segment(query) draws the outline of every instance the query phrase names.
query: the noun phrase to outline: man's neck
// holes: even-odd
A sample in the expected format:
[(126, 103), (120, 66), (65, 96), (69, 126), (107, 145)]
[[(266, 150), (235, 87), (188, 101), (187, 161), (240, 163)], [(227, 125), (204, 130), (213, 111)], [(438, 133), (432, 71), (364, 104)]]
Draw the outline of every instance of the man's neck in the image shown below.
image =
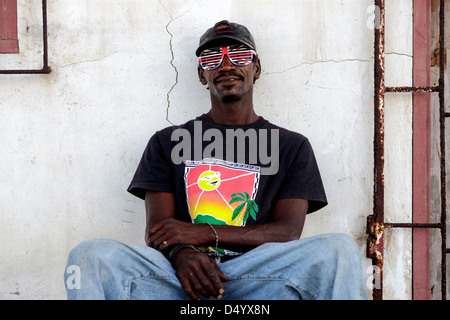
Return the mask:
[(249, 124), (253, 123), (258, 120), (259, 116), (255, 112), (253, 108), (253, 104), (246, 103), (243, 101), (236, 101), (224, 103), (218, 103), (213, 101), (211, 109), (206, 115), (211, 121), (222, 124), (240, 125)]

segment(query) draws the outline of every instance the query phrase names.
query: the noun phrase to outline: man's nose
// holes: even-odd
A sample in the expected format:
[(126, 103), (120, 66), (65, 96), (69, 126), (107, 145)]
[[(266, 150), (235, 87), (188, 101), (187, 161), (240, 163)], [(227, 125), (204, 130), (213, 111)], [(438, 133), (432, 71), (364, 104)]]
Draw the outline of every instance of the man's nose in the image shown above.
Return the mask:
[(236, 68), (235, 67), (235, 66), (231, 61), (228, 56), (229, 55), (224, 55), (223, 59), (219, 68), (224, 71), (228, 71)]

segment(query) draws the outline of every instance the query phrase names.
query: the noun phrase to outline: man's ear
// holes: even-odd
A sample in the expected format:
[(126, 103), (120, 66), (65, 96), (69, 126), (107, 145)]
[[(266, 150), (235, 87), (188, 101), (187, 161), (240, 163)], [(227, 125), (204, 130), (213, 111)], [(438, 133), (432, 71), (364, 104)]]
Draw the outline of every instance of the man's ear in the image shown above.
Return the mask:
[(254, 84), (258, 78), (259, 80), (262, 71), (260, 59), (258, 57), (257, 59), (254, 63), (254, 68), (256, 68), (254, 78)]
[(204, 72), (203, 68), (200, 67), (202, 66), (198, 66), (198, 76), (200, 81), (203, 85), (207, 85), (207, 81), (205, 77), (204, 76)]

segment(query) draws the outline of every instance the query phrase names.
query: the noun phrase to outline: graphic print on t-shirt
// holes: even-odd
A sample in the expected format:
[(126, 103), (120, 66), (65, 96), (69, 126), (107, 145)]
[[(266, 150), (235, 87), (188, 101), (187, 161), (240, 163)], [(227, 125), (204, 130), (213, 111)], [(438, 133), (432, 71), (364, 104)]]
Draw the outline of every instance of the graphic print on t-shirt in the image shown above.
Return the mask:
[(185, 174), (185, 182), (187, 199), (190, 216), (193, 223), (207, 223), (219, 225), (245, 226), (247, 221), (250, 216), (255, 220), (259, 210), (255, 200), (259, 185), (260, 171), (260, 167), (252, 165), (248, 165), (215, 159), (205, 159), (201, 161), (186, 161)]

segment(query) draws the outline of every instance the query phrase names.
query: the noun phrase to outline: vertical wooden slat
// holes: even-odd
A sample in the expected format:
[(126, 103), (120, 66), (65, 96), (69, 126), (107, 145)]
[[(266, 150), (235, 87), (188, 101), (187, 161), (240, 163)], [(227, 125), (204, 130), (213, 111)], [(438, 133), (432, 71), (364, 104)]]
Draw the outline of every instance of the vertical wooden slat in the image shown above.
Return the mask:
[[(415, 92), (413, 96), (413, 223), (430, 223), (430, 198), (431, 194), (430, 183), (431, 144), (430, 111), (430, 93)], [(431, 0), (414, 0), (414, 17), (413, 36), (414, 40), (413, 57), (413, 86), (430, 86), (431, 37)], [(427, 300), (431, 299), (430, 282), (430, 228), (418, 228), (413, 230), (413, 300)]]
[(18, 39), (17, 18), (17, 0), (0, 0), (0, 53), (19, 53)]

